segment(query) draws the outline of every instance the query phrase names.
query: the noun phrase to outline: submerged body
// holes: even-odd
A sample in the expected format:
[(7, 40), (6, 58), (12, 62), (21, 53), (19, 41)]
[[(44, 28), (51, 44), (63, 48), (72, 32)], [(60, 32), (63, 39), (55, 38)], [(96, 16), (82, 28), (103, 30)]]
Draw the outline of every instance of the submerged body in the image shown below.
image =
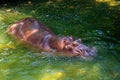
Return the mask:
[(8, 31), (8, 33), (16, 38), (17, 38), (22, 41), (35, 47), (41, 50), (46, 51), (61, 52), (58, 54), (63, 54), (67, 56), (75, 56), (86, 57), (90, 57), (95, 56), (96, 52), (96, 48), (94, 47), (89, 47), (83, 44), (82, 44), (80, 39), (75, 40), (70, 36), (58, 36), (53, 33), (47, 26), (40, 22), (35, 19), (31, 18), (28, 18), (21, 20), (9, 26)]

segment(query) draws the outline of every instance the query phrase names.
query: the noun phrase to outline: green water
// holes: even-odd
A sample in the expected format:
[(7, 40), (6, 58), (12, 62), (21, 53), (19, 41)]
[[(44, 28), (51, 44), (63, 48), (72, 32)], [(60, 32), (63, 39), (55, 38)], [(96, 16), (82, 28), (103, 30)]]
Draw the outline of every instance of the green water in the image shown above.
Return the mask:
[[(19, 2), (15, 4), (3, 4), (3, 6), (0, 6), (0, 80), (120, 80), (120, 29), (120, 25), (119, 20), (120, 22), (120, 16), (119, 18), (120, 12), (119, 1), (111, 0), (77, 0), (71, 0), (67, 1), (61, 0), (52, 1), (52, 0), (47, 1), (43, 0), (44, 1), (38, 0), (35, 0), (31, 1)], [(29, 48), (27, 48), (22, 45), (17, 41), (16, 41), (10, 36), (6, 32), (9, 25), (14, 22), (25, 17), (33, 17), (45, 23), (55, 34), (60, 35), (72, 35), (76, 38), (82, 38), (83, 43), (89, 45), (94, 46), (98, 49), (97, 57), (92, 60), (83, 60), (79, 58), (75, 58), (61, 57), (55, 56), (35, 55), (40, 53), (34, 51)]]

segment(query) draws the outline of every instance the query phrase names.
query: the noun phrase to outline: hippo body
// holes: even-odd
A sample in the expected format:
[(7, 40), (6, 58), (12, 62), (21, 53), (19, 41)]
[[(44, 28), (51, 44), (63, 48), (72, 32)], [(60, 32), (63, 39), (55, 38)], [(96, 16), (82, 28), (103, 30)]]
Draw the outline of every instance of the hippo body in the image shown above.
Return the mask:
[(53, 33), (48, 27), (41, 22), (36, 20), (37, 19), (31, 18), (26, 18), (16, 22), (9, 26), (8, 31), (9, 34), (22, 41), (35, 47), (44, 51), (49, 51), (62, 52), (58, 54), (60, 54), (64, 53), (63, 54), (72, 56), (89, 57), (94, 56), (96, 53), (96, 49), (95, 47), (91, 47), (91, 48), (81, 43), (81, 39), (74, 40), (72, 36), (58, 36)]

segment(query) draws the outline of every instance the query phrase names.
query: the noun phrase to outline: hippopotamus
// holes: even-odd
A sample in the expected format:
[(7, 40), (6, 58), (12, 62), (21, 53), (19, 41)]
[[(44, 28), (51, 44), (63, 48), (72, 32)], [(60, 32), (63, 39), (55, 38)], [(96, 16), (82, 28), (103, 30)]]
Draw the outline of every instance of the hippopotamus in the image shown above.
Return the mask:
[(34, 47), (41, 50), (49, 52), (50, 51), (54, 52), (58, 52), (58, 54), (64, 54), (68, 56), (68, 55), (73, 56), (86, 57), (84, 58), (88, 57), (92, 57), (96, 55), (96, 51), (97, 51), (95, 47), (89, 47), (85, 45), (82, 43), (80, 37), (79, 39), (75, 39), (71, 36), (59, 36), (54, 34), (46, 25), (39, 21), (33, 18), (26, 18), (21, 20), (20, 20), (12, 24), (8, 27), (8, 33), (19, 40), (25, 43), (29, 44)]

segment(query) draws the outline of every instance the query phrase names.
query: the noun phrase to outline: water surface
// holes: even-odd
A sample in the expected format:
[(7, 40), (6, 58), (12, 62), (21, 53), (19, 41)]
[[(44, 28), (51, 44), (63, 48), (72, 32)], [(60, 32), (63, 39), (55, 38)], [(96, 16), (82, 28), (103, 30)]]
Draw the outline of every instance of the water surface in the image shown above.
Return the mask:
[[(102, 2), (102, 0), (95, 0), (97, 1), (89, 0), (90, 1), (84, 0), (85, 1), (79, 0), (75, 0), (65, 1), (61, 0), (51, 1), (53, 0), (47, 1), (42, 1), (36, 0), (36, 3), (34, 0), (32, 1), (28, 1), (21, 3), (22, 2), (15, 4), (4, 4), (0, 8), (0, 80), (119, 80), (120, 78), (120, 44), (120, 39), (119, 30), (120, 32), (119, 23), (119, 15), (120, 13), (119, 2), (118, 2), (114, 0), (106, 0)], [(10, 24), (20, 19), (24, 18), (26, 17), (33, 17), (45, 23), (55, 34), (60, 35), (72, 35), (76, 38), (82, 38), (82, 42), (90, 46), (94, 46), (98, 49), (97, 57), (92, 60), (83, 60), (79, 58), (75, 58), (61, 57), (55, 56), (35, 55), (38, 54), (42, 54), (39, 52), (34, 51), (29, 48), (24, 46), (7, 34), (7, 29)], [(111, 2), (114, 1), (116, 2)]]

